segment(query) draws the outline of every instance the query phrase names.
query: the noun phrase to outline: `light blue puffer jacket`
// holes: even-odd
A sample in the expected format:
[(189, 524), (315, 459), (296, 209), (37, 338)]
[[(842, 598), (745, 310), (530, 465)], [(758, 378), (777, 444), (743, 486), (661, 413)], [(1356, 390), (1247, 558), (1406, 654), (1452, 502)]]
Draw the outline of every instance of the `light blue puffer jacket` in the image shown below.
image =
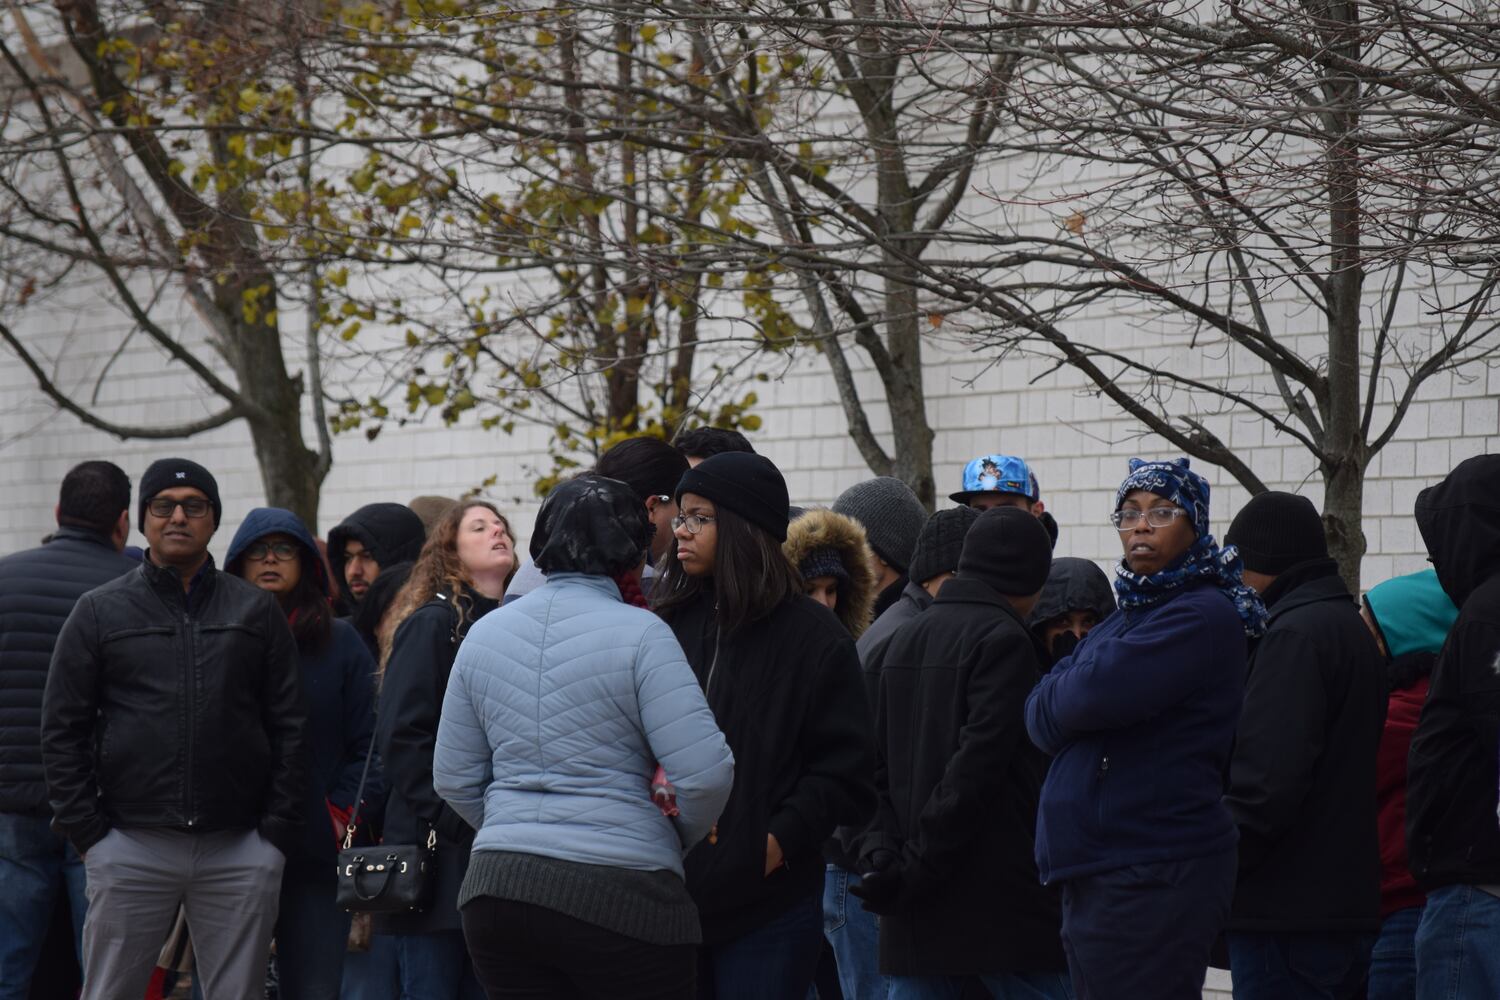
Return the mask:
[[(459, 648), (443, 705), (434, 761), (434, 789), (478, 832), (472, 850), (528, 853), (584, 863), (640, 870), (670, 870), (682, 875), (682, 854), (707, 834), (730, 794), (734, 760), (672, 630), (650, 612), (624, 604), (612, 579), (568, 573), (551, 575), (542, 587), (476, 621)], [(650, 778), (658, 760), (675, 788), (680, 816), (667, 820), (650, 798)]]

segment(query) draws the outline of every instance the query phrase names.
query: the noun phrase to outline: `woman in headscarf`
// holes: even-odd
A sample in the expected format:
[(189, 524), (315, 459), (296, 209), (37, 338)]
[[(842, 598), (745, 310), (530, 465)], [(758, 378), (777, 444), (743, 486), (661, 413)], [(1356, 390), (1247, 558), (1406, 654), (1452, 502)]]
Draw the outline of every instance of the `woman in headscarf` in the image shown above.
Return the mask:
[[(729, 796), (734, 760), (672, 631), (651, 612), (630, 604), (650, 541), (648, 512), (629, 485), (590, 474), (559, 485), (541, 507), (531, 542), (531, 558), (545, 576), (543, 585), (474, 626), (458, 654), (445, 698), (434, 766), (434, 787), (478, 832), (459, 899), (466, 938), (480, 979), (490, 997), (595, 997), (691, 1000), (695, 993), (698, 913), (684, 883), (682, 858), (706, 834)], [(652, 776), (659, 763), (674, 785), (676, 808), (663, 811), (652, 799)]]
[(393, 938), (400, 983), (399, 1000), (468, 1000), (482, 995), (464, 944), (457, 899), (475, 829), (434, 791), (432, 764), (440, 711), (457, 649), (470, 628), (497, 607), (516, 568), (512, 529), (502, 514), (487, 501), (467, 500), (447, 512), (434, 529), (379, 629), (383, 659), (377, 713), (376, 742), (388, 791), (383, 827), (384, 841), (393, 844), (435, 844), (430, 900), (424, 911), (376, 914), (375, 933)]
[(1199, 1000), (1212, 946), (1227, 919), (1236, 876), (1236, 827), (1221, 798), (1243, 691), (1249, 639), (1264, 631), (1267, 611), (1243, 579), (1236, 549), (1218, 547), (1209, 529), (1209, 484), (1183, 460), (1150, 462), (1132, 458), (1111, 518), (1125, 550), (1114, 583), (1121, 611), (1090, 631), (1072, 654), (1058, 662), (1027, 698), (1026, 721), (1033, 743), (1055, 757), (1042, 790), (1037, 835), (1037, 863), (1044, 882), (1062, 884), (1063, 940), (1075, 991), (1080, 1000)]
[(736, 759), (735, 785), (715, 831), (693, 849), (686, 861), (687, 883), (702, 916), (703, 938), (699, 979), (699, 994), (725, 1000), (805, 997), (813, 978), (822, 942), (823, 843), (838, 825), (860, 824), (874, 811), (873, 734), (853, 639), (831, 612), (805, 595), (802, 581), (781, 550), (788, 526), (788, 493), (780, 471), (762, 455), (722, 452), (685, 473), (677, 489), (676, 543), (666, 556), (652, 599), (683, 647)]
[(337, 907), (335, 874), (338, 839), (351, 810), (374, 726), (373, 659), (349, 623), (334, 618), (329, 580), (314, 538), (294, 512), (276, 508), (253, 509), (238, 528), (227, 554), (225, 570), (273, 594), (286, 614), (298, 647), (299, 673), (308, 711), (309, 777), (304, 798), (302, 842), (284, 868), (275, 938), (280, 995), (288, 1000), (332, 1000), (338, 996), (351, 916)]

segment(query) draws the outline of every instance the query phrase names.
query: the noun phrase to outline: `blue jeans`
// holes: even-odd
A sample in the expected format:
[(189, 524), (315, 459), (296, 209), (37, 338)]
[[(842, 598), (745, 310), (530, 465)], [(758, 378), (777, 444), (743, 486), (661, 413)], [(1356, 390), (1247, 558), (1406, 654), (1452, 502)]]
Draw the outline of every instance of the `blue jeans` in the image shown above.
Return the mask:
[(86, 881), (81, 860), (68, 842), (50, 830), (50, 818), (0, 812), (0, 1000), (24, 1000), (51, 922), (54, 901), (60, 885), (65, 885), (71, 911), (75, 949), (81, 961), (81, 937), (87, 903), (84, 891)]
[(1405, 908), (1394, 912), (1385, 918), (1372, 951), (1366, 1000), (1412, 1000), (1416, 995), (1416, 971), (1415, 942), (1416, 932), (1423, 908), (1419, 906)]
[(280, 1000), (338, 1000), (350, 926), (350, 914), (337, 906), (336, 884), (332, 878), (319, 878), (306, 871), (293, 868), (283, 876), (276, 932), (276, 957)]
[(400, 987), (395, 938), (389, 935), (371, 934), (368, 952), (347, 952), (344, 959), (340, 1000), (398, 1000)]
[(1493, 1000), (1500, 995), (1500, 899), (1473, 886), (1452, 884), (1430, 892), (1419, 923), (1416, 938), (1417, 983), (1419, 1000)]
[(861, 876), (830, 863), (826, 870), (823, 898), (823, 931), (836, 959), (839, 982), (845, 1000), (883, 1000), (890, 996), (890, 979), (879, 972), (879, 932), (878, 917), (863, 908), (857, 897), (851, 896), (848, 889), (861, 883)]
[(476, 978), (462, 931), (454, 930), (420, 934), (393, 934), (399, 972), (400, 1000), (486, 1000)]
[(1362, 996), (1360, 989), (1369, 970), (1371, 951), (1375, 936), (1374, 932), (1231, 932), (1228, 937), (1234, 1000), (1351, 1000)]
[(698, 996), (714, 1000), (765, 1000), (771, 998), (801, 998), (806, 996), (813, 982), (822, 944), (822, 890), (795, 904), (762, 926), (730, 942), (700, 949)]
[(962, 1000), (966, 981), (977, 979), (995, 1000), (1075, 1000), (1067, 975), (1056, 972), (1046, 973), (1003, 973), (972, 977), (926, 976), (909, 976), (891, 977), (890, 1000)]

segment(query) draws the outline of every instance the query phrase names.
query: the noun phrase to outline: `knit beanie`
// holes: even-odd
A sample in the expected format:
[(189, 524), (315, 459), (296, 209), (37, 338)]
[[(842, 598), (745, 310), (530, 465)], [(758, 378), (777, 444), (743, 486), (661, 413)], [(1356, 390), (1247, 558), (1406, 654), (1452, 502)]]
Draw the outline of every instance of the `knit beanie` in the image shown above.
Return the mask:
[(812, 550), (797, 566), (800, 577), (806, 582), (822, 577), (832, 577), (844, 583), (849, 582), (849, 574), (843, 563), (838, 550), (832, 547), (825, 547)]
[(973, 523), (964, 540), (957, 568), (959, 578), (979, 579), (1001, 594), (1009, 596), (1031, 596), (1043, 590), (1051, 567), (1051, 544), (1045, 529), (1032, 513), (1015, 507), (997, 507), (984, 511)]
[(914, 548), (928, 517), (928, 513), (916, 495), (906, 483), (894, 477), (882, 476), (863, 481), (848, 488), (833, 503), (832, 510), (859, 522), (864, 529), (870, 546), (882, 561), (902, 572), (907, 572), (912, 560)]
[(684, 493), (693, 493), (729, 510), (766, 531), (779, 542), (785, 542), (789, 517), (789, 495), (783, 475), (770, 460), (761, 455), (744, 452), (725, 452), (710, 457), (682, 475), (674, 495), (679, 504)]
[(1326, 536), (1321, 517), (1312, 502), (1305, 497), (1285, 492), (1269, 491), (1255, 496), (1238, 512), (1225, 535), (1225, 543), (1238, 547), (1245, 569), (1272, 576), (1278, 575), (1301, 563), (1328, 556)]
[(167, 458), (152, 462), (142, 477), (139, 489), (138, 512), (138, 530), (144, 531), (146, 512), (149, 501), (162, 491), (182, 487), (196, 488), (206, 496), (212, 507), (215, 529), (219, 525), (222, 515), (222, 506), (216, 481), (205, 468), (189, 460), (180, 458)]
[(920, 585), (941, 574), (956, 571), (965, 538), (970, 528), (980, 515), (978, 510), (964, 506), (939, 511), (929, 517), (917, 539), (907, 573), (910, 581)]

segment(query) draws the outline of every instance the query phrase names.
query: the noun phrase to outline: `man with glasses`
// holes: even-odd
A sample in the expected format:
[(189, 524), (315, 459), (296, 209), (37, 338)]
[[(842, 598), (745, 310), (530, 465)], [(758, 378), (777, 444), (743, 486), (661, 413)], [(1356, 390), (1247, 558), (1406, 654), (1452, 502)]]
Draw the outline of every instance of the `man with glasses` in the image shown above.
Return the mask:
[(83, 595), (62, 629), (51, 664), (43, 706), (42, 757), (56, 826), (84, 858), (90, 905), (83, 936), (84, 1000), (139, 1000), (180, 905), (185, 911), (206, 997), (248, 997), (260, 994), (286, 853), (297, 837), (304, 771), (304, 709), (296, 669), (296, 648), (284, 615), (268, 592), (215, 568), (207, 546), (223, 514), (216, 483), (207, 470), (185, 459), (165, 459), (152, 464), (141, 481), (139, 525), (150, 545), (141, 569)]

